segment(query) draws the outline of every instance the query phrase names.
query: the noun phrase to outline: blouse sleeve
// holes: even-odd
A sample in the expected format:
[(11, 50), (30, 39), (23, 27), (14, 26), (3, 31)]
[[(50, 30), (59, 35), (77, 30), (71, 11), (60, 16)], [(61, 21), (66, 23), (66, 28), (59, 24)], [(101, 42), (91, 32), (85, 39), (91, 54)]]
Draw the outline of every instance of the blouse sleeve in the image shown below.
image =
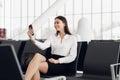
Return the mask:
[(61, 58), (59, 58), (59, 62), (62, 63), (69, 63), (75, 60), (75, 59), (77, 55), (77, 39), (75, 38), (73, 38), (73, 43), (70, 49), (70, 52), (68, 56)]
[(35, 43), (34, 44), (39, 48), (43, 50), (49, 47), (50, 47), (50, 39), (48, 39), (44, 42), (40, 42), (36, 40), (35, 39)]

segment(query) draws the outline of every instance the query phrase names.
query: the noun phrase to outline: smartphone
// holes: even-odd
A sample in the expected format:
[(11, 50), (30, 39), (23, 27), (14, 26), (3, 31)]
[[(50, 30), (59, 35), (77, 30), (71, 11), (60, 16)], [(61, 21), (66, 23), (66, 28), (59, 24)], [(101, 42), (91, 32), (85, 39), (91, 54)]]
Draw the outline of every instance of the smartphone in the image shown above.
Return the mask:
[[(29, 30), (30, 28), (33, 32), (33, 28), (31, 24), (29, 26)], [(34, 35), (34, 33), (31, 34)]]
[(29, 29), (33, 29), (32, 25), (29, 25)]

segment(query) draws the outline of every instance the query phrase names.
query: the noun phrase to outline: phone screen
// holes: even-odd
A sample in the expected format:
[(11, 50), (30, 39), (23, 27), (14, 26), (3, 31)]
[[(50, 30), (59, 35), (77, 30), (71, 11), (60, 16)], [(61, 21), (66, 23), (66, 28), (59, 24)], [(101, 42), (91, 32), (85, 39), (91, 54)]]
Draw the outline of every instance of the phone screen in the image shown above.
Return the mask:
[[(33, 32), (33, 28), (32, 25), (29, 25), (29, 30), (30, 28)], [(31, 34), (34, 35), (34, 32)]]
[(29, 25), (29, 29), (33, 29), (32, 25)]

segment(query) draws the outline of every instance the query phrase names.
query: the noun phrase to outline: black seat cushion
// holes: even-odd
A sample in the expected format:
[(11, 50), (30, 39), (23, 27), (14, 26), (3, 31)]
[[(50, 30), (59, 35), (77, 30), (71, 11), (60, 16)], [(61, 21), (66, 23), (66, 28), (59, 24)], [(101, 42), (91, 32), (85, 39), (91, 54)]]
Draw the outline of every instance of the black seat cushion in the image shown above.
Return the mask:
[(90, 42), (86, 53), (84, 65), (84, 74), (83, 74), (84, 76), (91, 75), (95, 75), (91, 77), (98, 76), (107, 76), (111, 77), (110, 67), (110, 63), (111, 64), (118, 62), (118, 61), (117, 57), (118, 59), (119, 47), (119, 43), (117, 42), (97, 42), (93, 43), (95, 42)]
[(22, 41), (9, 40), (0, 40), (1, 44), (12, 44), (14, 46), (17, 56), (20, 62), (21, 53), (22, 49), (21, 51), (22, 44), (21, 46), (22, 42)]
[(1, 44), (12, 44), (14, 47), (17, 54), (19, 53), (19, 49), (21, 44), (21, 41), (9, 40), (1, 40)]

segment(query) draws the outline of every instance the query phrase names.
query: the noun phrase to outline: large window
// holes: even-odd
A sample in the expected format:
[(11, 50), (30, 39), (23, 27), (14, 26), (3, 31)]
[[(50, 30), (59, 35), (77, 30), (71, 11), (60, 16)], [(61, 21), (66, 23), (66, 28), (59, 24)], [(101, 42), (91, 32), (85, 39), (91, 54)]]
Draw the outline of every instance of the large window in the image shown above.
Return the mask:
[[(49, 34), (55, 31), (54, 28), (54, 18), (58, 15), (62, 15), (66, 17), (67, 18), (69, 27), (71, 32), (74, 33), (76, 32), (78, 25), (78, 21), (84, 17), (91, 23), (89, 25), (94, 33), (95, 40), (96, 39), (119, 39), (120, 37), (119, 33), (120, 27), (120, 4), (119, 6), (120, 0), (68, 0), (65, 4), (58, 9), (53, 16), (52, 16), (47, 20), (44, 23), (39, 29), (37, 32), (37, 38), (46, 38), (50, 35)], [(7, 30), (7, 38), (10, 39), (28, 39), (27, 35), (26, 34), (26, 29), (28, 26), (30, 24), (47, 10), (50, 6), (54, 4), (57, 0), (0, 0), (1, 5), (0, 6), (0, 28), (6, 28)], [(25, 33), (24, 34), (24, 35), (21, 34)]]

